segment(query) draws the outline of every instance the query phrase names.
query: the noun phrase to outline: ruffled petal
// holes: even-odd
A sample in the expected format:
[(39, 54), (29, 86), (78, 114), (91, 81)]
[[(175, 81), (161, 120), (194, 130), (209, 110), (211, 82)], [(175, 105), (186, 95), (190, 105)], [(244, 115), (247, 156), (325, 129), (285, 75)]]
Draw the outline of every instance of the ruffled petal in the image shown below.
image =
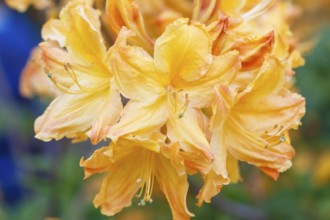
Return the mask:
[[(112, 162), (108, 169), (109, 174), (103, 180), (101, 188), (99, 192), (95, 197), (93, 202), (94, 202), (95, 207), (101, 207), (101, 213), (108, 216), (112, 216), (121, 211), (123, 208), (128, 207), (132, 204), (132, 200), (138, 190), (142, 186), (136, 182), (140, 178), (141, 166), (143, 157), (140, 148), (135, 149), (129, 146), (118, 146), (112, 145), (112, 155), (108, 156), (109, 162), (117, 153), (115, 148), (126, 148), (125, 155), (119, 155), (117, 160)], [(103, 163), (102, 159), (101, 161), (94, 161), (102, 167)]]
[(93, 9), (89, 4), (84, 1), (72, 1), (61, 11), (60, 16), (60, 20), (62, 24), (67, 30), (66, 36), (65, 45), (70, 55), (80, 63), (84, 66), (89, 67), (93, 69), (95, 73), (93, 74), (103, 77), (107, 77), (112, 76), (108, 68), (104, 63), (106, 59), (106, 50), (102, 36), (101, 31), (101, 24), (99, 18), (100, 14), (98, 10)]
[(155, 65), (162, 73), (170, 76), (173, 85), (178, 81), (183, 80), (188, 81), (197, 80), (203, 76), (207, 71), (212, 62), (211, 48), (212, 44), (211, 39), (206, 30), (202, 25), (188, 25), (188, 19), (182, 19), (177, 20), (171, 25), (168, 26), (166, 30), (157, 40), (155, 44), (155, 50), (154, 55)]
[(195, 154), (202, 154), (202, 157), (205, 157), (206, 161), (213, 161), (213, 156), (210, 149), (210, 145), (205, 136), (199, 123), (202, 119), (202, 114), (199, 110), (192, 108), (188, 107), (182, 114), (182, 112), (178, 113), (171, 107), (169, 119), (167, 124), (167, 128), (170, 136), (173, 141), (177, 140), (182, 143), (181, 148), (185, 151)]
[(168, 118), (168, 110), (166, 100), (164, 97), (161, 97), (152, 103), (146, 103), (133, 101), (129, 101), (125, 107), (121, 114), (121, 118), (119, 122), (110, 128), (108, 135), (114, 142), (121, 136), (132, 133), (139, 134), (149, 133), (154, 131), (160, 128), (164, 125)]
[(288, 129), (295, 128), (300, 124), (300, 120), (305, 113), (305, 99), (299, 95), (295, 93), (290, 93), (284, 96), (278, 95), (272, 95), (262, 100), (249, 100), (245, 99), (239, 102), (232, 111), (232, 117), (242, 125), (245, 129), (257, 134), (266, 134), (270, 135), (279, 134)]
[[(189, 185), (187, 179), (187, 177), (184, 172), (180, 172), (180, 170), (184, 169), (182, 160), (178, 159), (179, 155), (179, 147), (171, 147), (163, 146), (162, 151), (165, 156), (161, 155), (158, 157), (157, 164), (155, 168), (155, 178), (156, 178), (160, 188), (165, 195), (168, 201), (172, 211), (173, 219), (189, 219), (194, 215), (188, 211), (186, 204), (186, 199)], [(177, 167), (181, 167), (178, 172)]]
[(85, 158), (81, 158), (80, 162), (80, 166), (84, 168), (84, 179), (86, 179), (93, 175), (97, 173), (102, 173), (108, 171), (112, 165), (111, 156), (111, 150), (107, 147), (103, 147), (99, 149), (98, 149), (93, 153), (91, 157), (90, 157), (86, 160), (83, 159)]
[(269, 95), (273, 94), (277, 92), (281, 89), (284, 84), (285, 80), (285, 67), (284, 63), (277, 59), (273, 57), (269, 56), (265, 60), (256, 77), (247, 87), (240, 95), (242, 97), (240, 101), (244, 102), (248, 102), (248, 100), (253, 100), (262, 99)]
[(239, 51), (241, 60), (242, 62), (242, 66), (241, 71), (247, 71), (258, 68), (262, 65), (266, 56), (272, 52), (274, 41), (274, 32), (271, 32), (263, 36), (257, 36), (259, 35), (245, 37), (238, 40), (234, 41), (232, 47), (231, 45), (230, 50), (235, 50)]
[(61, 20), (57, 19), (50, 19), (43, 25), (41, 35), (42, 33), (42, 37), (45, 41), (49, 40), (58, 42), (58, 43), (61, 47), (65, 47), (66, 43), (66, 35), (68, 31), (67, 27)]
[(104, 138), (105, 129), (115, 123), (119, 118), (119, 114), (122, 107), (120, 100), (119, 93), (105, 89), (99, 91), (87, 92), (79, 94), (64, 94), (58, 97), (52, 102), (43, 115), (36, 119), (35, 124), (35, 128), (36, 138), (46, 141), (50, 141), (52, 138), (58, 140), (64, 137), (72, 138), (90, 130), (89, 134), (93, 142), (95, 143)]
[(230, 118), (226, 123), (223, 129), (223, 136), (225, 145), (230, 153), (236, 158), (241, 161), (245, 161), (246, 162), (262, 168), (264, 167), (281, 172), (286, 170), (291, 167), (291, 160), (295, 154), (294, 150), (288, 141), (282, 140), (278, 137), (267, 140), (243, 128), (234, 120)]
[(199, 108), (209, 107), (213, 101), (216, 95), (215, 88), (218, 84), (228, 84), (234, 79), (240, 68), (240, 62), (239, 57), (237, 51), (232, 51), (220, 56), (214, 57), (213, 62), (211, 66), (205, 75), (198, 80), (186, 83), (182, 83), (179, 88), (182, 88), (188, 95), (191, 106)]
[(152, 57), (140, 47), (132, 46), (127, 46), (127, 39), (134, 35), (133, 32), (125, 28), (123, 28), (119, 34), (115, 44), (112, 49), (112, 52), (109, 64), (112, 68), (118, 87), (121, 93), (128, 98), (135, 100), (145, 101), (152, 100), (159, 96), (165, 89), (165, 86), (167, 82), (166, 76), (158, 72), (154, 65)]

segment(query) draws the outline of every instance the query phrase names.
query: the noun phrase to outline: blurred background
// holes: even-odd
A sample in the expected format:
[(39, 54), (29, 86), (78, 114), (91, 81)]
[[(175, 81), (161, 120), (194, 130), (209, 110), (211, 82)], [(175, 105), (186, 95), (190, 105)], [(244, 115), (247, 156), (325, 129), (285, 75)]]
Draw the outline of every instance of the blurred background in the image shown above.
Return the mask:
[[(56, 142), (44, 143), (34, 138), (33, 122), (43, 112), (50, 100), (43, 98), (23, 99), (18, 91), (20, 73), (25, 64), (32, 48), (40, 42), (41, 17), (32, 8), (22, 15), (8, 8), (0, 0), (0, 220), (37, 220), (41, 219), (96, 220), (110, 219), (123, 220), (166, 220), (172, 218), (166, 201), (155, 192), (155, 202), (149, 206), (138, 209), (136, 200), (131, 207), (112, 218), (103, 216), (92, 205), (93, 198), (99, 188), (101, 177), (96, 177), (83, 181), (83, 170), (79, 166), (80, 156), (88, 156), (97, 147), (91, 147), (88, 143), (75, 145), (66, 140)], [(296, 1), (302, 8), (303, 14), (293, 25), (293, 30), (305, 40), (314, 44), (313, 49), (305, 53), (306, 65), (296, 70), (296, 85), (307, 101), (307, 112), (299, 131), (292, 133), (296, 156), (293, 161), (293, 167), (281, 175), (278, 181), (273, 181), (258, 170), (245, 164), (241, 164), (241, 171), (244, 182), (224, 187), (220, 195), (215, 198), (211, 204), (205, 204), (201, 209), (195, 206), (195, 198), (198, 181), (192, 178), (193, 185), (188, 198), (188, 207), (196, 215), (195, 219), (233, 220), (238, 219), (288, 219), (292, 220), (313, 219), (330, 219), (330, 4), (329, 0), (310, 1), (300, 0)]]

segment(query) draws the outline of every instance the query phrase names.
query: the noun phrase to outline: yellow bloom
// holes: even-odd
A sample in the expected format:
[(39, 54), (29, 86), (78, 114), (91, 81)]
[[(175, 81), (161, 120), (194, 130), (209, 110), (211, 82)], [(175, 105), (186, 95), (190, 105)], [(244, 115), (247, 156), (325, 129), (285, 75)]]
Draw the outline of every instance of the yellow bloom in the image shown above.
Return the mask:
[(51, 6), (52, 5), (52, 1), (50, 0), (5, 0), (6, 4), (10, 7), (20, 12), (23, 12), (27, 10), (30, 5), (32, 5), (37, 9), (41, 10)]
[[(91, 138), (92, 143), (96, 143), (106, 136), (107, 127), (117, 122), (122, 105), (119, 93), (111, 88), (112, 74), (107, 65), (108, 58), (111, 50), (106, 51), (100, 29), (99, 12), (83, 1), (72, 1), (62, 10), (59, 20), (50, 20), (55, 26), (45, 26), (46, 30), (43, 31), (48, 39), (56, 40), (61, 45), (65, 46), (66, 50), (59, 47), (55, 44), (45, 42), (40, 45), (43, 52), (43, 58), (46, 66), (45, 70), (52, 81), (62, 93), (52, 102), (43, 115), (36, 120), (35, 125), (36, 137), (45, 141), (49, 141), (53, 138), (57, 140), (64, 137), (73, 138), (77, 141), (84, 139), (88, 136)], [(52, 27), (49, 31), (48, 27)]]
[(238, 52), (232, 51), (220, 56), (211, 56), (212, 41), (204, 26), (199, 24), (188, 25), (188, 19), (180, 19), (167, 27), (163, 34), (155, 43), (154, 58), (141, 48), (127, 45), (126, 41), (133, 33), (125, 28), (121, 31), (113, 48), (113, 52), (109, 63), (112, 67), (115, 78), (120, 92), (130, 100), (124, 109), (119, 123), (110, 128), (109, 137), (115, 141), (121, 136), (132, 133), (140, 134), (150, 132), (160, 128), (166, 124), (169, 138), (174, 142), (178, 140), (181, 144), (182, 150), (196, 154), (204, 154), (209, 161), (213, 158), (209, 151), (210, 146), (200, 126), (200, 121), (203, 117), (200, 109), (211, 105), (215, 93), (214, 86), (221, 82), (226, 83), (234, 76), (239, 67)]
[[(304, 98), (283, 88), (283, 84), (285, 80), (285, 67), (278, 59), (268, 56), (255, 79), (249, 84), (245, 90), (235, 96), (236, 91), (223, 91), (220, 87), (218, 91), (218, 101), (214, 107), (215, 113), (212, 124), (213, 133), (212, 142), (219, 147), (225, 146), (229, 153), (239, 160), (247, 162), (260, 168), (275, 179), (277, 178), (279, 172), (283, 172), (291, 166), (291, 159), (294, 155), (294, 151), (290, 144), (288, 133), (289, 129), (296, 128), (300, 124), (300, 120), (305, 111), (305, 103)], [(224, 112), (224, 108), (229, 110)]]
[(285, 65), (275, 58), (268, 56), (253, 81), (248, 84), (245, 90), (239, 92), (238, 87), (233, 84), (229, 87), (219, 86), (217, 91), (218, 95), (213, 107), (213, 114), (210, 126), (212, 131), (211, 146), (212, 152), (215, 156), (212, 170), (208, 175), (204, 177), (205, 183), (198, 196), (200, 206), (203, 201), (207, 202), (220, 191), (222, 185), (239, 180), (239, 170), (237, 160), (243, 161), (258, 167), (264, 172), (276, 180), (280, 172), (287, 170), (291, 165), (291, 160), (294, 155), (294, 150), (290, 144), (288, 133), (289, 129), (296, 128), (300, 124), (300, 120), (305, 112), (305, 100), (299, 95), (291, 92), (283, 87), (285, 79)]
[(164, 138), (162, 135), (158, 134), (148, 138), (141, 138), (137, 136), (129, 136), (120, 139), (115, 143), (112, 142), (109, 147), (103, 147), (95, 151), (91, 157), (86, 160), (82, 159), (80, 164), (85, 168), (85, 179), (96, 173), (108, 172), (108, 174), (104, 179), (100, 191), (96, 196), (94, 200), (94, 205), (101, 208), (103, 214), (111, 216), (119, 212), (124, 208), (130, 206), (134, 196), (140, 198), (139, 205), (143, 206), (152, 203), (152, 195), (155, 179), (166, 197), (172, 210), (173, 219), (190, 219), (191, 213), (187, 210), (186, 203), (186, 197), (188, 189), (188, 184), (182, 159), (179, 154), (179, 146), (176, 144), (170, 146), (163, 144)]

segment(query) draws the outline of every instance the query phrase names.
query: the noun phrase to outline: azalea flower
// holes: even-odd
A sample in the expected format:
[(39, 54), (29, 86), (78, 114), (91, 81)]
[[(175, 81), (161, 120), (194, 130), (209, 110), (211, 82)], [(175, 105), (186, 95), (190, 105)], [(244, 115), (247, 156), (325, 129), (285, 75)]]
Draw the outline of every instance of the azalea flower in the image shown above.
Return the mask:
[[(112, 216), (131, 205), (134, 194), (139, 198), (139, 206), (152, 202), (153, 187), (156, 181), (168, 200), (174, 219), (188, 219), (193, 215), (186, 209), (186, 198), (188, 187), (187, 176), (199, 172), (205, 182), (197, 195), (199, 207), (204, 202), (210, 202), (212, 197), (218, 194), (223, 186), (240, 180), (239, 160), (254, 165), (276, 180), (279, 174), (290, 167), (294, 151), (290, 143), (289, 130), (297, 128), (305, 111), (305, 99), (292, 91), (293, 68), (303, 64), (303, 60), (294, 42), (288, 23), (286, 4), (274, 3), (270, 0), (243, 0), (239, 1), (201, 0), (192, 1), (156, 0), (100, 0), (94, 1), (72, 0), (61, 12), (58, 19), (51, 18), (43, 27), (42, 34), (44, 40), (35, 51), (24, 72), (21, 85), (22, 91), (29, 96), (34, 92), (55, 96), (45, 113), (35, 121), (36, 138), (46, 141), (66, 137), (78, 141), (90, 139), (93, 144), (111, 138), (109, 146), (97, 149), (89, 159), (81, 161), (86, 178), (96, 173), (109, 172), (94, 200), (95, 207), (100, 207), (103, 214)], [(38, 87), (37, 79), (51, 83), (48, 88)], [(120, 94), (128, 100), (123, 108)]]
[[(272, 178), (277, 179), (280, 172), (287, 170), (291, 165), (291, 160), (294, 155), (294, 150), (291, 145), (288, 133), (289, 129), (296, 128), (300, 124), (300, 120), (305, 112), (305, 100), (300, 95), (291, 92), (282, 87), (285, 80), (285, 65), (276, 58), (269, 56), (265, 61), (254, 80), (248, 85), (244, 91), (238, 93), (237, 87), (232, 88), (224, 87), (218, 87), (218, 97), (215, 102), (213, 108), (214, 114), (211, 120), (211, 127), (212, 131), (211, 146), (215, 156), (214, 172), (221, 177), (230, 179), (227, 167), (229, 161), (231, 169), (237, 164), (237, 160), (246, 162), (254, 165), (258, 167)], [(215, 196), (216, 188), (220, 185), (213, 184), (215, 180), (211, 178), (207, 184), (201, 191), (199, 195), (200, 203), (204, 200), (209, 203), (211, 196), (203, 191), (212, 189)], [(235, 172), (231, 175), (237, 176), (237, 168)]]
[(109, 147), (103, 147), (95, 151), (91, 157), (86, 160), (82, 158), (80, 164), (85, 169), (85, 179), (96, 173), (100, 173), (107, 172), (107, 176), (104, 179), (100, 191), (96, 196), (94, 200), (94, 205), (101, 208), (101, 212), (106, 215), (111, 216), (119, 212), (124, 208), (130, 206), (134, 197), (140, 198), (139, 205), (142, 206), (153, 203), (152, 195), (153, 189), (156, 181), (168, 200), (173, 215), (173, 219), (190, 219), (191, 213), (187, 210), (186, 203), (186, 197), (188, 189), (188, 184), (182, 157), (179, 154), (179, 144), (174, 144), (169, 146), (163, 143), (165, 137), (157, 133), (148, 138), (142, 138), (130, 135), (120, 139), (116, 143), (112, 142)]
[[(92, 143), (96, 143), (103, 139), (108, 126), (117, 122), (122, 105), (119, 93), (114, 90), (111, 85), (112, 73), (108, 67), (107, 61), (112, 49), (106, 50), (102, 37), (100, 29), (99, 12), (83, 1), (71, 1), (61, 13), (59, 20), (50, 20), (55, 25), (45, 26), (44, 37), (49, 39), (56, 40), (59, 45), (65, 46), (66, 50), (48, 42), (44, 42), (40, 46), (43, 52), (43, 56), (45, 64), (45, 71), (48, 76), (62, 93), (52, 102), (43, 115), (36, 120), (35, 125), (36, 137), (45, 141), (49, 141), (53, 138), (57, 140), (64, 137), (73, 138), (77, 141), (86, 139), (87, 136), (91, 138)], [(92, 46), (89, 42), (93, 42)]]
[(123, 28), (118, 37), (113, 49), (109, 63), (112, 67), (119, 91), (126, 97), (130, 99), (123, 111), (119, 123), (111, 127), (109, 131), (109, 136), (114, 142), (121, 136), (132, 133), (137, 134), (150, 132), (160, 129), (163, 125), (167, 125), (167, 131), (171, 133), (172, 140), (181, 142), (182, 150), (189, 152), (202, 153), (211, 161), (212, 157), (209, 151), (210, 147), (198, 121), (202, 119), (202, 113), (200, 109), (210, 105), (212, 101), (211, 97), (214, 92), (213, 86), (221, 82), (225, 83), (234, 76), (239, 66), (238, 53), (234, 50), (220, 56), (213, 57), (211, 53), (212, 42), (204, 26), (199, 24), (188, 25), (188, 19), (179, 19), (167, 28), (163, 35), (155, 41), (154, 57), (150, 56), (146, 51), (139, 47), (127, 45), (126, 40), (133, 35), (133, 32)]

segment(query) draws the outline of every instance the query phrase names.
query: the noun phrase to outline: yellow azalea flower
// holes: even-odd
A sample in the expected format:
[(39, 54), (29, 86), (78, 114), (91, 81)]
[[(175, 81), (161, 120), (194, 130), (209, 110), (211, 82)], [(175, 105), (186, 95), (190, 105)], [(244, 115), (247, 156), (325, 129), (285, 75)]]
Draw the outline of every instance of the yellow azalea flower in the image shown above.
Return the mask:
[(5, 0), (5, 3), (10, 7), (20, 12), (23, 12), (27, 10), (30, 5), (32, 5), (37, 9), (41, 10), (49, 7), (53, 5), (52, 0)]
[(239, 174), (237, 160), (243, 161), (256, 166), (273, 178), (277, 179), (280, 172), (287, 170), (291, 165), (291, 160), (294, 155), (294, 150), (290, 144), (288, 133), (289, 129), (296, 128), (300, 124), (300, 120), (305, 112), (305, 100), (299, 95), (289, 91), (283, 87), (285, 80), (285, 65), (275, 58), (268, 56), (265, 61), (254, 80), (249, 84), (244, 91), (240, 92), (236, 86), (225, 87), (221, 86), (218, 87), (218, 97), (213, 107), (214, 114), (211, 120), (211, 129), (212, 131), (211, 146), (212, 151), (215, 156), (215, 161), (213, 164), (213, 171), (205, 177), (205, 184), (198, 196), (200, 205), (203, 201), (210, 202), (211, 197), (217, 194), (221, 188), (222, 184), (227, 184), (231, 177), (230, 176), (234, 177), (234, 181), (239, 180)]
[[(111, 49), (107, 51), (104, 45), (100, 29), (99, 12), (83, 1), (72, 1), (62, 10), (59, 20), (51, 20), (56, 26), (51, 26), (52, 30), (44, 30), (49, 39), (56, 40), (61, 45), (65, 46), (65, 50), (54, 43), (44, 42), (40, 46), (43, 52), (43, 57), (45, 65), (45, 70), (48, 76), (62, 93), (52, 102), (43, 115), (36, 120), (35, 125), (36, 137), (45, 141), (49, 141), (53, 138), (57, 140), (64, 137), (73, 138), (77, 141), (84, 139), (88, 136), (91, 138), (92, 143), (96, 143), (105, 137), (107, 127), (117, 122), (122, 105), (119, 93), (114, 90), (111, 85), (112, 78), (112, 74), (107, 65), (108, 59)], [(46, 25), (46, 29), (50, 26)]]
[(232, 51), (220, 56), (211, 56), (212, 41), (204, 26), (200, 24), (188, 25), (188, 19), (180, 19), (167, 27), (165, 32), (155, 42), (154, 58), (150, 56), (146, 51), (139, 47), (127, 45), (126, 39), (134, 34), (125, 28), (121, 31), (113, 48), (110, 61), (119, 91), (130, 100), (124, 109), (119, 123), (111, 127), (109, 131), (109, 137), (115, 141), (121, 136), (132, 133), (145, 133), (160, 129), (163, 125), (167, 125), (168, 134), (173, 141), (180, 141), (183, 150), (187, 152), (202, 153), (211, 161), (212, 157), (209, 151), (210, 147), (205, 135), (200, 126), (200, 121), (203, 117), (200, 109), (211, 105), (215, 93), (214, 86), (221, 82), (225, 83), (234, 77), (240, 65), (237, 51)]
[[(299, 95), (286, 90), (283, 86), (285, 78), (285, 66), (277, 59), (269, 56), (264, 63), (257, 76), (247, 87), (245, 90), (229, 101), (225, 94), (219, 89), (219, 100), (215, 107), (215, 113), (212, 126), (214, 130), (213, 139), (218, 140), (215, 142), (219, 146), (226, 146), (228, 152), (238, 159), (253, 164), (262, 169), (276, 180), (278, 172), (282, 172), (291, 166), (290, 160), (294, 155), (294, 151), (290, 144), (288, 136), (288, 131), (293, 128), (297, 128), (305, 111), (305, 100)], [(217, 110), (219, 104), (231, 106), (226, 116), (223, 113), (223, 109)]]
[(141, 138), (137, 136), (130, 136), (119, 139), (116, 143), (112, 142), (109, 147), (103, 147), (95, 151), (91, 157), (86, 160), (82, 159), (80, 164), (84, 167), (85, 173), (85, 179), (96, 173), (100, 173), (107, 172), (108, 174), (104, 179), (100, 191), (96, 196), (94, 200), (94, 205), (101, 208), (101, 212), (106, 215), (111, 216), (119, 212), (124, 208), (130, 206), (134, 197), (140, 198), (139, 205), (143, 206), (152, 203), (152, 194), (154, 186), (156, 180), (160, 189), (164, 192), (172, 211), (173, 219), (190, 219), (191, 213), (187, 210), (186, 203), (186, 197), (188, 189), (188, 183), (182, 159), (179, 154), (179, 145), (175, 144), (170, 146), (163, 144), (164, 137), (159, 134), (148, 138)]

